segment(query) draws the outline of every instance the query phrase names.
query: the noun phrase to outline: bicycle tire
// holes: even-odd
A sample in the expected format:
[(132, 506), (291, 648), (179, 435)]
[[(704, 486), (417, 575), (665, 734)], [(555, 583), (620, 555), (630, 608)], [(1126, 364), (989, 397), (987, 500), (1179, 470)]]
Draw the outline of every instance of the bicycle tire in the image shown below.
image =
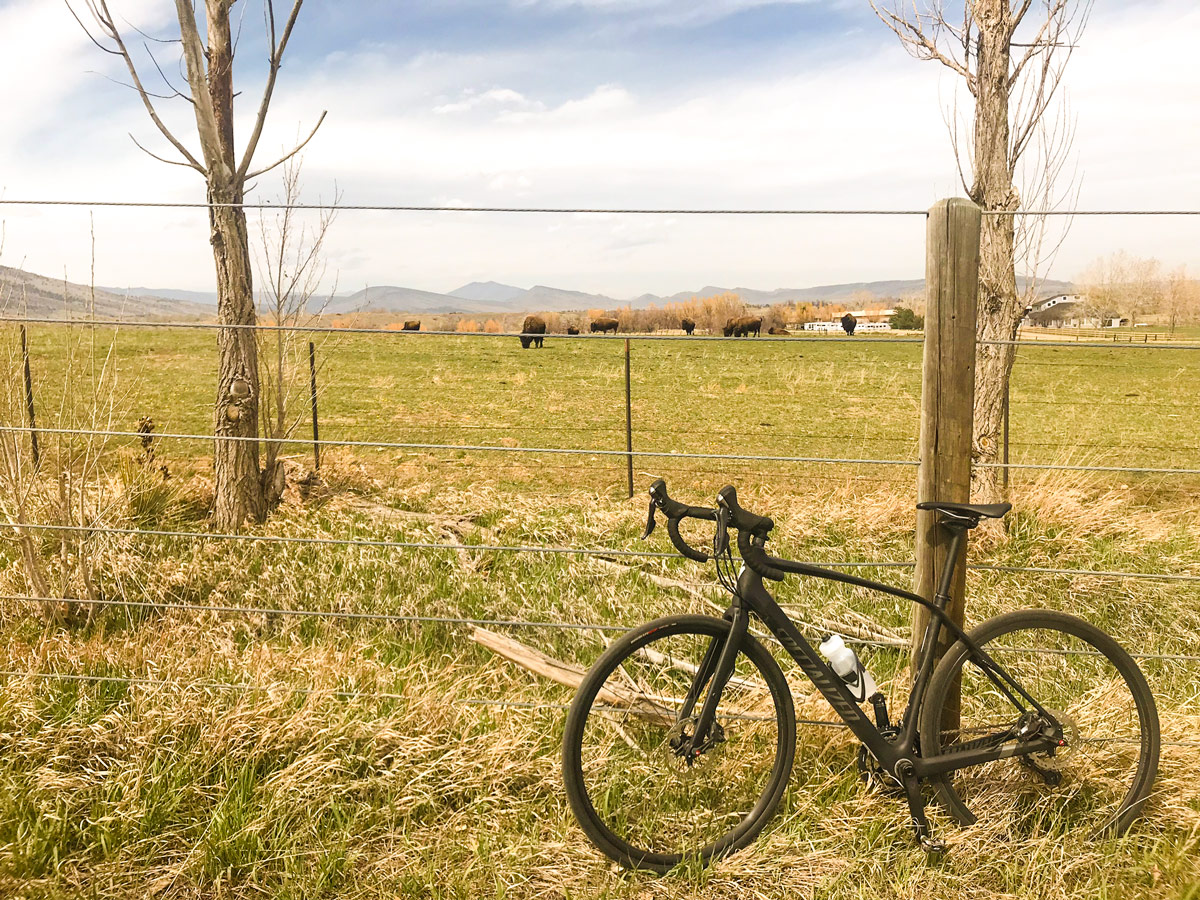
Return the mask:
[[(678, 700), (685, 694), (706, 647), (729, 636), (730, 622), (706, 616), (680, 615), (660, 618), (627, 632), (611, 644), (587, 673), (570, 707), (563, 737), (563, 778), (570, 805), (585, 834), (605, 854), (625, 867), (665, 873), (687, 859), (706, 862), (749, 845), (773, 816), (783, 796), (794, 758), (796, 742), (795, 714), (791, 693), (778, 663), (757, 640), (747, 634), (716, 715), (725, 738), (689, 765), (669, 747)], [(636, 698), (653, 698), (648, 705), (635, 708)], [(772, 763), (764, 773), (762, 762), (770, 755)]]
[[(1065, 726), (1068, 746), (1057, 753), (998, 760), (931, 779), (942, 807), (962, 825), (982, 820), (1006, 827), (1015, 836), (1084, 833), (1088, 839), (1124, 832), (1141, 812), (1155, 778), (1160, 748), (1160, 729), (1155, 701), (1143, 674), (1124, 648), (1102, 630), (1079, 618), (1052, 610), (1023, 610), (990, 618), (971, 631), (969, 636)], [(991, 732), (1017, 715), (1014, 706), (969, 658), (966, 645), (959, 640), (936, 667), (920, 717), (921, 754), (953, 753), (956, 742)], [(961, 682), (961, 717), (958, 731), (942, 731), (942, 711)]]

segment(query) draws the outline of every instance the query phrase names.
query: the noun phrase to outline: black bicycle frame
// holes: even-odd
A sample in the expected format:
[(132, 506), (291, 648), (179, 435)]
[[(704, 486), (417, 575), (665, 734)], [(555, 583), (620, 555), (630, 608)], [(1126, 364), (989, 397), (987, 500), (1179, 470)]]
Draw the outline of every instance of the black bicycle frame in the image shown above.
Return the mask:
[[(755, 614), (788, 652), (846, 724), (886, 770), (900, 777), (899, 766), (917, 778), (934, 776), (1004, 758), (1048, 751), (1058, 743), (1049, 737), (1011, 741), (1012, 734), (1003, 731), (970, 743), (982, 746), (930, 757), (918, 755), (918, 718), (936, 660), (935, 649), (943, 626), (966, 645), (970, 658), (1022, 713), (1027, 712), (1017, 695), (1026, 701), (1042, 716), (1057, 725), (1056, 720), (946, 614), (952, 581), (965, 550), (966, 525), (943, 523), (952, 533), (947, 566), (933, 601), (901, 588), (809, 564), (769, 556), (762, 550), (762, 541), (741, 532), (738, 543), (745, 564), (738, 577), (737, 593), (726, 615), (733, 627), (718, 653), (715, 641), (704, 658), (678, 718), (689, 718), (706, 681), (713, 680), (695, 727), (694, 744), (701, 749), (715, 716), (717, 704), (745, 635), (749, 612)], [(857, 586), (910, 600), (930, 610), (931, 616), (922, 639), (918, 669), (903, 717), (903, 727), (897, 740), (887, 740), (862, 709), (844, 681), (833, 671), (764, 586), (759, 569), (779, 578), (782, 573), (800, 574)]]

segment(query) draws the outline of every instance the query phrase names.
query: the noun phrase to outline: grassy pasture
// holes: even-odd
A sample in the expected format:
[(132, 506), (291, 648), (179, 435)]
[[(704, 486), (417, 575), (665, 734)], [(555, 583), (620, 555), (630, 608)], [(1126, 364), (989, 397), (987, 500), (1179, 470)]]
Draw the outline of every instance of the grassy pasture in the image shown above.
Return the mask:
[[(939, 825), (953, 852), (940, 866), (929, 867), (904, 828), (904, 807), (859, 785), (852, 741), (841, 731), (802, 725), (795, 771), (780, 815), (753, 847), (709, 869), (656, 878), (614, 871), (574, 826), (558, 778), (559, 739), (570, 691), (517, 669), (471, 641), (469, 626), (114, 608), (64, 626), (47, 626), (29, 603), (0, 600), (6, 671), (147, 678), (151, 686), (5, 675), (0, 686), (0, 897), (720, 897), (724, 896), (915, 897), (1194, 897), (1200, 889), (1200, 718), (1196, 661), (1145, 660), (1169, 745), (1147, 818), (1125, 837), (1096, 844), (1001, 843), (986, 829)], [(697, 504), (731, 480), (748, 504), (777, 518), (777, 552), (803, 559), (905, 561), (911, 557), (913, 468), (636, 458), (637, 500), (625, 500), (623, 458), (328, 447), (322, 451), (322, 487), (303, 501), (292, 489), (274, 518), (251, 535), (667, 550), (665, 537), (641, 545), (645, 484), (662, 474), (675, 494)], [(430, 616), (631, 624), (668, 612), (716, 610), (709, 572), (685, 561), (599, 560), (569, 556), (108, 536), (91, 540), (101, 594), (134, 600)], [(920, 346), (867, 337), (844, 342), (633, 342), (634, 449), (909, 460), (916, 454)], [(623, 450), (623, 343), (549, 340), (543, 350), (521, 351), (516, 339), (335, 335), (320, 346), (322, 438)], [(1012, 399), (1013, 461), (1200, 467), (1196, 437), (1197, 351), (1038, 348), (1021, 350)], [(981, 534), (971, 557), (978, 564), (1200, 574), (1200, 477), (1016, 472), (1010, 529)], [(1194, 584), (974, 570), (969, 579), (971, 621), (1023, 605), (1062, 608), (1098, 622), (1134, 650), (1195, 655), (1200, 644), (1200, 589)], [(120, 430), (149, 414), (162, 432), (210, 432), (214, 334), (126, 328), (113, 344)], [(156, 452), (173, 474), (164, 485), (135, 469), (136, 439), (110, 442), (105, 521), (118, 526), (204, 531), (210, 489), (206, 445), (160, 440)], [(906, 636), (909, 609), (857, 590), (790, 580), (778, 595), (816, 635), (828, 620), (851, 627), (868, 618), (883, 636)], [(91, 367), (67, 364), (65, 328), (30, 330), (40, 425), (78, 424), (79, 388)], [(512, 628), (503, 631), (555, 657), (587, 666), (604, 645), (599, 631)], [(904, 651), (872, 647), (863, 657), (898, 704), (906, 679)], [(28, 592), (15, 544), (0, 542), (0, 594)], [(798, 716), (823, 719), (831, 713), (802, 680), (791, 678)], [(871, 569), (868, 574), (903, 583), (908, 569)], [(308, 447), (294, 447), (296, 471), (311, 464)]]

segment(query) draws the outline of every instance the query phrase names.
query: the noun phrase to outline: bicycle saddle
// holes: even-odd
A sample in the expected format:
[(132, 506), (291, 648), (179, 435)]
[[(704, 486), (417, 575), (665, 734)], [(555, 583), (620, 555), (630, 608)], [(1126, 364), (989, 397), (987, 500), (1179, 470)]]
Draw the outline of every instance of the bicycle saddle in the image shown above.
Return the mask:
[(960, 516), (971, 517), (1001, 518), (1012, 509), (1011, 503), (1004, 503), (977, 505), (938, 501), (925, 501), (917, 504), (917, 509), (926, 510), (936, 510)]

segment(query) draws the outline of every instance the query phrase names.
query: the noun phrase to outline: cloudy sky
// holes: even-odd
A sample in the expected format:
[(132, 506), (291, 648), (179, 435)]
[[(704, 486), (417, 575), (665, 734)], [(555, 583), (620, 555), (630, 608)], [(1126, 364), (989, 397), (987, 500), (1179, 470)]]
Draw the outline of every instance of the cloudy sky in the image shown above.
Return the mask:
[[(329, 117), (304, 154), (304, 199), (327, 200), (339, 189), (346, 204), (925, 209), (942, 197), (962, 193), (944, 122), (956, 96), (955, 80), (935, 64), (911, 59), (861, 0), (306, 0), (279, 83), (259, 159), (278, 156), (327, 109)], [(445, 292), (473, 280), (550, 285), (626, 297), (716, 285), (769, 288), (921, 276), (924, 221), (915, 217), (860, 218), (542, 215), (342, 211), (330, 233), (328, 255), (342, 292), (385, 283)], [(129, 135), (163, 156), (172, 153), (122, 79), (118, 61), (98, 51), (58, 1), (0, 0), (0, 198), (201, 201), (204, 187), (196, 172), (155, 162), (134, 146)], [(1199, 208), (1200, 146), (1200, 6), (1193, 0), (1099, 0), (1067, 75), (1081, 209)], [(94, 233), (97, 284), (211, 290), (213, 282), (204, 211), (0, 207), (6, 234), (0, 263), (86, 282)], [(1077, 219), (1050, 275), (1071, 279), (1096, 257), (1120, 249), (1200, 271), (1200, 219)], [(258, 0), (243, 0), (239, 71), (241, 135), (256, 108), (263, 75), (262, 8)], [(174, 5), (166, 0), (109, 0), (118, 16), (149, 35), (168, 37)], [(195, 149), (194, 122), (184, 101), (157, 103), (175, 132)], [(180, 83), (177, 45), (159, 44), (154, 49), (166, 77)], [(250, 199), (274, 200), (279, 181), (264, 176)], [(144, 55), (145, 81), (168, 93)]]

